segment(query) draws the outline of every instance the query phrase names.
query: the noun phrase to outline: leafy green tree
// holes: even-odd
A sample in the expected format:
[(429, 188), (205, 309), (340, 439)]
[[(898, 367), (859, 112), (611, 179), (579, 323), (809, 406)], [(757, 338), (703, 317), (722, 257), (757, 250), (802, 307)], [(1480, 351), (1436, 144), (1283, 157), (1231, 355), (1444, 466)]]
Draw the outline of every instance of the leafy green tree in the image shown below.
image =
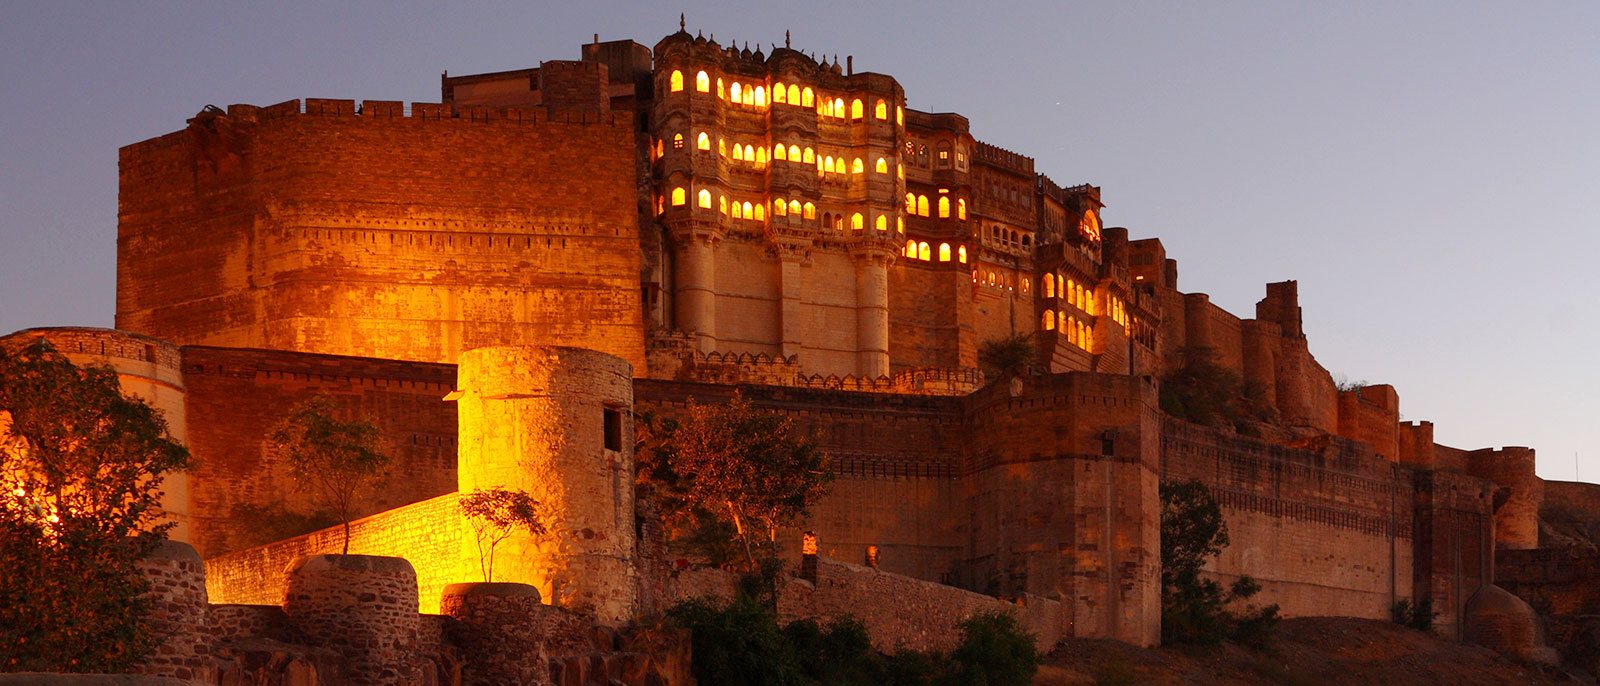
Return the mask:
[(983, 343), (978, 353), (979, 365), (991, 381), (1006, 379), (1026, 374), (1033, 364), (1036, 356), (1032, 338), (1024, 333), (1007, 338), (994, 340)]
[(460, 497), (459, 506), (474, 531), (480, 565), (485, 582), (492, 582), (495, 548), (503, 541), (519, 529), (534, 535), (543, 535), (547, 531), (538, 513), (539, 503), (525, 492), (518, 490), (509, 490), (497, 487), (487, 490), (476, 491)]
[(1202, 569), (1207, 560), (1218, 555), (1229, 542), (1226, 524), (1217, 503), (1204, 483), (1192, 481), (1163, 483), (1161, 487), (1162, 632), (1163, 642), (1213, 644), (1229, 638), (1257, 646), (1265, 641), (1278, 620), (1278, 608), (1275, 604), (1258, 608), (1250, 605), (1241, 615), (1229, 612), (1228, 605), (1247, 600), (1260, 591), (1260, 585), (1248, 576), (1239, 578), (1225, 591), (1219, 583), (1202, 575)]
[(344, 527), (343, 554), (349, 554), (350, 522), (361, 497), (384, 478), (391, 458), (381, 450), (380, 430), (368, 420), (339, 420), (334, 417), (334, 402), (327, 396), (318, 396), (295, 406), (287, 417), (274, 427), (268, 438), (271, 448), (286, 460), (292, 477), (303, 486), (311, 489), (319, 504), (337, 516)]
[(724, 521), (733, 525), (733, 538), (743, 550), (749, 570), (757, 569), (756, 547), (769, 547), (778, 528), (796, 524), (808, 515), (808, 508), (825, 494), (832, 477), (827, 458), (788, 416), (756, 409), (740, 395), (728, 402), (717, 406), (691, 403), (681, 422), (645, 416), (639, 439), (639, 478), (642, 492), (647, 493), (662, 516), (678, 524)]
[(1035, 646), (1034, 637), (1010, 614), (998, 612), (986, 612), (969, 617), (961, 623), (962, 641), (951, 654), (953, 678), (946, 678), (945, 683), (983, 686), (1025, 686), (1033, 681), (1041, 657)]
[(123, 395), (115, 370), (103, 366), (77, 367), (42, 340), (15, 350), (0, 349), (0, 671), (119, 672), (137, 664), (156, 643), (145, 620), (152, 608), (138, 563), (155, 550), (172, 526), (160, 508), (164, 476), (188, 466), (189, 452), (172, 438), (162, 415), (141, 400)]

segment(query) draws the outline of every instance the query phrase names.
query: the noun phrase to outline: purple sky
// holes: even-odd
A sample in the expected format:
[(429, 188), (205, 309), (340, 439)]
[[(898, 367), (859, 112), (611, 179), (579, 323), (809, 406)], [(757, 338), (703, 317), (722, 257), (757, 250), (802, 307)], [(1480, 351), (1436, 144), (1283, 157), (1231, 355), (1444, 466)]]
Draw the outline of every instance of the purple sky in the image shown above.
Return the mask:
[(1600, 330), (1591, 262), (1600, 252), (1600, 3), (1099, 3), (1108, 7), (1037, 4), (804, 2), (764, 11), (742, 3), (661, 5), (609, 2), (420, 6), (342, 1), (305, 3), (7, 3), (0, 11), (0, 81), (10, 102), (0, 123), (0, 332), (45, 325), (112, 325), (114, 301), (117, 147), (179, 129), (202, 106), (319, 97), (438, 101), (439, 72), (468, 73), (534, 66), (543, 59), (573, 59), (592, 34), (653, 44), (687, 11), (690, 29), (744, 42), (781, 43), (788, 28), (799, 50), (855, 56), (856, 69), (895, 75), (916, 109), (965, 113), (978, 138), (1037, 158), (1037, 168), (1065, 186), (1088, 181), (1104, 187), (1106, 225), (1129, 227), (1133, 238), (1159, 236), (1180, 265), (1180, 287), (1248, 317), (1268, 280), (1298, 279), (1312, 351), (1334, 374), (1397, 386), (1405, 418), (1434, 420), (1438, 441), (1460, 447), (1534, 445), (1545, 478), (1572, 479), (1577, 451), (1585, 481), (1600, 481), (1600, 365), (1594, 361)]

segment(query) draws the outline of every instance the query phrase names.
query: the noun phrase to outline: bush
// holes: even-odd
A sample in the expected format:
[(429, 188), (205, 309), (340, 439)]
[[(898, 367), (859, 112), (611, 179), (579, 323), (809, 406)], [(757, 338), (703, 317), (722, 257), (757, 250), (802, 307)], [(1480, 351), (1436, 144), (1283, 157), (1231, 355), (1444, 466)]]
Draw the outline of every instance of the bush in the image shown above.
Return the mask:
[(726, 604), (703, 598), (682, 603), (668, 610), (668, 617), (692, 631), (693, 671), (700, 686), (742, 686), (746, 684), (767, 684), (782, 686), (805, 684), (795, 650), (778, 626), (776, 614), (748, 597), (741, 595)]
[(1213, 645), (1227, 639), (1254, 646), (1265, 645), (1280, 618), (1277, 605), (1247, 606), (1242, 613), (1230, 612), (1228, 606), (1245, 602), (1260, 591), (1260, 585), (1248, 576), (1239, 578), (1225, 591), (1220, 583), (1201, 574), (1204, 563), (1218, 554), (1229, 542), (1226, 525), (1217, 504), (1203, 483), (1195, 481), (1161, 485), (1162, 625), (1162, 642)]
[(952, 655), (954, 680), (947, 679), (945, 683), (989, 686), (1025, 686), (1031, 682), (1041, 657), (1034, 645), (1034, 637), (1027, 632), (1012, 615), (998, 612), (989, 612), (972, 616), (960, 624), (963, 639)]
[(1394, 623), (1403, 625), (1420, 631), (1429, 632), (1433, 631), (1433, 623), (1438, 614), (1432, 610), (1432, 600), (1426, 598), (1414, 604), (1410, 600), (1402, 599), (1394, 603), (1391, 607), (1391, 619)]

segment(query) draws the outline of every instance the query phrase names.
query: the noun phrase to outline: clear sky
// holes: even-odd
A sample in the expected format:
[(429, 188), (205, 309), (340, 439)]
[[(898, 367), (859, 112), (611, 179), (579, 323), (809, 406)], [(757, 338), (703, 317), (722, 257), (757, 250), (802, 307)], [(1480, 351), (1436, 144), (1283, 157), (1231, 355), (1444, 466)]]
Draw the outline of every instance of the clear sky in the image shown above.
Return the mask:
[(592, 34), (654, 45), (687, 12), (690, 29), (728, 40), (781, 44), (788, 29), (798, 50), (854, 56), (856, 69), (897, 76), (915, 109), (964, 113), (978, 138), (1035, 157), (1038, 169), (1065, 186), (1087, 181), (1102, 186), (1107, 226), (1127, 226), (1134, 238), (1158, 236), (1179, 264), (1181, 290), (1206, 293), (1233, 313), (1250, 317), (1266, 282), (1298, 278), (1312, 352), (1334, 374), (1398, 387), (1404, 418), (1433, 420), (1438, 441), (1463, 448), (1531, 444), (1546, 478), (1572, 479), (1577, 452), (1584, 481), (1600, 481), (1600, 314), (1593, 279), (1600, 225), (1600, 2), (1393, 2), (947, 3), (790, 2), (771, 9), (752, 3), (505, 2), (492, 4), (367, 2), (13, 2), (0, 3), (0, 84), (8, 100), (0, 117), (0, 332), (46, 325), (111, 326), (114, 310), (117, 147), (179, 129), (206, 104), (267, 104), (302, 97), (438, 101), (441, 71), (461, 74), (535, 66), (540, 60), (573, 59)]

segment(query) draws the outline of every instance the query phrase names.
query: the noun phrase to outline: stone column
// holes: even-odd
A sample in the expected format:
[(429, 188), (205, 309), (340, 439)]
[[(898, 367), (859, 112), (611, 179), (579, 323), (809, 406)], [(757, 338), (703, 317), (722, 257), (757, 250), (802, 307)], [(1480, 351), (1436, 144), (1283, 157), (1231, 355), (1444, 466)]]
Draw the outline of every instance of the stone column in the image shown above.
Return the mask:
[[(614, 624), (632, 620), (637, 592), (634, 552), (632, 377), (630, 364), (617, 357), (586, 349), (531, 346), (498, 346), (465, 351), (458, 362), (459, 489), (463, 494), (496, 487), (527, 492), (540, 503), (547, 535), (515, 534), (497, 546), (493, 580), (530, 584), (554, 605), (594, 614), (599, 621)], [(462, 542), (463, 566), (477, 573), (477, 545), (470, 529)]]
[(139, 565), (150, 586), (149, 593), (153, 608), (149, 618), (151, 634), (159, 638), (159, 643), (143, 664), (134, 668), (138, 673), (211, 683), (216, 677), (217, 669), (212, 656), (213, 633), (210, 629), (204, 567), (200, 555), (188, 544), (167, 540)]
[(701, 353), (713, 352), (716, 346), (716, 302), (715, 236), (700, 234), (679, 234), (675, 270), (675, 319), (678, 329), (695, 333), (697, 348)]
[(857, 374), (863, 377), (874, 378), (889, 375), (888, 268), (893, 254), (884, 249), (871, 249), (855, 252), (857, 317)]
[(343, 678), (335, 682), (361, 686), (394, 686), (417, 683), (419, 678), (418, 641), (420, 622), (417, 579), (411, 564), (403, 558), (356, 555), (319, 555), (302, 558), (291, 565), (283, 610), (297, 630), (314, 645), (329, 647), (342, 657)]

